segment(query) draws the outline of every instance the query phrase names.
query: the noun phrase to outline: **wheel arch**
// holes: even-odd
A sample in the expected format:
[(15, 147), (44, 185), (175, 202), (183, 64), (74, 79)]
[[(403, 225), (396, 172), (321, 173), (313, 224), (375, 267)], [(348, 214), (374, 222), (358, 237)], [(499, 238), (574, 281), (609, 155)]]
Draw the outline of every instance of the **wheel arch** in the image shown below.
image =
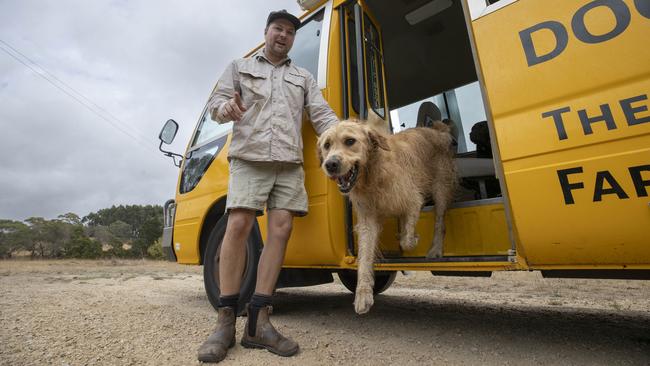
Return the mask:
[(225, 213), (226, 201), (227, 196), (223, 196), (216, 200), (210, 208), (207, 213), (202, 225), (201, 230), (199, 241), (199, 245), (200, 265), (204, 264), (205, 249), (207, 245), (210, 234), (212, 230), (217, 223)]

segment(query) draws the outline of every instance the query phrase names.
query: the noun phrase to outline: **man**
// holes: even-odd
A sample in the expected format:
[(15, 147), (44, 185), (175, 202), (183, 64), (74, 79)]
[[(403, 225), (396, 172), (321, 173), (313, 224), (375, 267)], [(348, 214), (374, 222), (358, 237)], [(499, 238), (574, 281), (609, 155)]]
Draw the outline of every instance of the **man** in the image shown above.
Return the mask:
[(307, 111), (316, 132), (320, 134), (337, 122), (338, 118), (324, 100), (315, 80), (309, 72), (293, 64), (288, 56), (301, 21), (284, 10), (269, 13), (265, 31), (265, 46), (249, 58), (235, 60), (228, 67), (218, 82), (210, 102), (211, 118), (219, 123), (234, 121), (229, 155), (230, 177), (226, 209), (229, 213), (227, 225), (221, 248), (219, 272), (221, 296), (216, 330), (198, 350), (199, 361), (218, 362), (225, 358), (227, 350), (235, 344), (235, 324), (241, 279), (244, 267), (246, 241), (257, 215), (261, 215), (266, 204), (268, 219), (268, 235), (259, 261), (255, 292), (247, 308), (248, 316), (241, 344), (248, 348), (263, 348), (282, 356), (292, 356), (299, 351), (298, 343), (280, 334), (269, 321), (271, 299), (283, 261), (287, 242), (291, 234), (293, 217), (307, 215), (307, 198), (304, 181), (301, 128), (303, 109)]

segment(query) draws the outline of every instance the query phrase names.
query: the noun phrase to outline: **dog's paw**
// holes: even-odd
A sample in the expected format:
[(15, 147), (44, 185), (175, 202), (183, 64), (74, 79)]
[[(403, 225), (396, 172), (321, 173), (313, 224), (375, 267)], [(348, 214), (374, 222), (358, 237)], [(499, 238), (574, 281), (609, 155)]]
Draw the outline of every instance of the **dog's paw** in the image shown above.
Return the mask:
[(354, 302), (355, 312), (359, 314), (364, 314), (368, 312), (374, 303), (373, 293), (371, 288), (362, 287), (357, 289)]
[(441, 248), (439, 249), (433, 248), (429, 250), (426, 256), (426, 258), (432, 259), (435, 258), (441, 258), (443, 257)]
[(416, 248), (418, 244), (419, 240), (419, 236), (415, 235), (413, 237), (409, 238), (405, 237), (407, 236), (403, 236), (400, 240), (400, 246), (402, 250), (406, 251), (410, 251)]

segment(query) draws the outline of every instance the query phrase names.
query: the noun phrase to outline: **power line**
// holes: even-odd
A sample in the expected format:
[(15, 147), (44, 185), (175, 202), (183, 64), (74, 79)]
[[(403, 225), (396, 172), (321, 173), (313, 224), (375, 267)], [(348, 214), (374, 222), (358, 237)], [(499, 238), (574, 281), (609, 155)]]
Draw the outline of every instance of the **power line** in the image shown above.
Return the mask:
[[(2, 43), (40, 69), (46, 74), (75, 93), (96, 108), (102, 111), (114, 120), (123, 124), (128, 126), (128, 124), (124, 122), (99, 105), (95, 103), (83, 94), (72, 87), (68, 84), (58, 78), (52, 73), (45, 68), (6, 42), (0, 39), (0, 43)], [(138, 137), (143, 139), (146, 143), (150, 143), (147, 137), (145, 137), (136, 130), (133, 130)]]
[[(135, 130), (136, 136), (132, 135), (128, 130), (118, 124), (119, 123), (126, 125), (125, 123), (100, 106), (95, 103), (83, 94), (79, 92), (58, 78), (53, 74), (43, 67), (6, 42), (0, 39), (0, 49), (13, 58), (34, 72), (46, 81), (77, 102), (119, 131), (135, 141), (137, 145), (143, 148), (142, 143), (156, 148), (156, 145), (151, 143), (147, 138), (140, 135)], [(13, 53), (18, 54), (38, 68), (38, 69), (27, 63)], [(98, 111), (102, 111), (113, 119), (112, 120)], [(72, 91), (71, 92), (62, 87), (61, 84)], [(10, 52), (6, 47), (10, 48), (14, 53)], [(146, 150), (153, 153), (151, 150), (145, 149)]]

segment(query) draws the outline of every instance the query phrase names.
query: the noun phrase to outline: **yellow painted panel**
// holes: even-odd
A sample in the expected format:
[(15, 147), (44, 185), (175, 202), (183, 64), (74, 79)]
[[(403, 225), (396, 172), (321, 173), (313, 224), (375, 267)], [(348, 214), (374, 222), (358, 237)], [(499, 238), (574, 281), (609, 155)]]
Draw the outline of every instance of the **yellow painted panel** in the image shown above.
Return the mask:
[[(638, 196), (628, 168), (650, 164), (650, 146), (644, 138), (646, 148), (619, 155), (599, 156), (568, 162), (559, 162), (554, 165), (540, 165), (538, 169), (516, 171), (506, 174), (514, 209), (514, 214), (521, 241), (525, 244), (528, 263), (532, 265), (543, 264), (634, 264), (650, 263), (650, 198)], [(576, 168), (581, 170), (567, 175), (568, 183), (577, 186), (570, 190), (573, 203), (567, 203), (558, 180), (558, 171)], [(597, 188), (612, 189), (611, 181), (621, 186), (623, 198), (614, 192), (602, 194), (599, 201), (594, 201)], [(598, 171), (610, 173), (613, 180), (603, 180), (601, 184), (597, 184)], [(650, 170), (641, 175), (646, 181), (650, 181)]]
[[(572, 28), (572, 20), (579, 9), (590, 4), (593, 0), (520, 0), (502, 9), (474, 21), (472, 25), (481, 67), (490, 99), (490, 107), (495, 118), (553, 100), (561, 101), (584, 90), (587, 84), (591, 88), (607, 88), (613, 84), (635, 79), (649, 72), (650, 49), (647, 45), (650, 28), (650, 19), (641, 15), (632, 0), (623, 0), (630, 14), (629, 24), (624, 31), (612, 39), (599, 43), (585, 43), (576, 38)], [(529, 67), (519, 34), (543, 22), (557, 22), (566, 30), (568, 39), (565, 49), (556, 57)], [(611, 11), (601, 7), (588, 12), (584, 22), (587, 29), (596, 34), (606, 28), (613, 29), (613, 16)], [(545, 55), (556, 43), (551, 31), (543, 29), (531, 35), (538, 55)]]
[(398, 225), (398, 220), (395, 218), (389, 218), (384, 220), (382, 227), (382, 233), (379, 239), (379, 246), (380, 250), (384, 255), (388, 257), (392, 257), (399, 256), (401, 250), (399, 245), (398, 232), (399, 232)]
[(520, 0), (472, 22), (479, 60), (504, 174), (520, 251), (530, 266), (609, 266), (650, 264), (650, 201), (646, 194), (650, 176), (650, 49), (647, 45), (650, 32), (650, 10), (645, 2), (629, 0), (596, 1), (590, 0)]
[(312, 199), (309, 208), (309, 215), (294, 220), (294, 227), (291, 238), (288, 244), (284, 263), (287, 265), (332, 265), (338, 263), (340, 259), (333, 250), (329, 240), (327, 220), (327, 209), (324, 196)]
[(176, 209), (173, 239), (173, 245), (180, 244), (180, 250), (175, 250), (178, 262), (186, 264), (196, 264), (200, 263), (199, 243), (202, 225), (209, 210), (218, 199), (226, 195), (228, 184), (228, 168), (227, 153), (230, 140), (229, 136), (224, 148), (220, 151), (195, 188), (189, 192), (183, 194), (179, 194), (180, 179), (179, 175), (176, 193)]
[[(446, 232), (443, 247), (443, 256), (507, 255), (510, 246), (508, 236), (508, 231), (503, 204), (492, 204), (480, 206), (455, 208), (449, 210), (445, 218)], [(421, 257), (426, 255), (433, 241), (435, 216), (432, 211), (422, 213), (416, 227), (419, 238), (418, 246), (412, 251), (404, 252), (404, 256), (411, 257)]]
[[(636, 121), (650, 120), (650, 74), (643, 79), (640, 75), (638, 79), (604, 89), (590, 89), (580, 94), (576, 94), (559, 101), (555, 100), (533, 106), (529, 109), (495, 118), (496, 135), (498, 139), (503, 162), (506, 162), (562, 150), (569, 150), (614, 140), (625, 139), (639, 135), (650, 134), (650, 122), (634, 123)], [(611, 113), (610, 127), (604, 119), (588, 124), (586, 133), (583, 124), (584, 117), (596, 119), (604, 113)], [(560, 126), (558, 128), (553, 117), (542, 117), (543, 114), (566, 109), (571, 109), (561, 114)], [(621, 104), (627, 109), (631, 108), (637, 110), (631, 125)], [(648, 61), (650, 70), (650, 57)], [(561, 138), (562, 129), (564, 133)]]
[[(444, 251), (445, 255), (453, 256), (466, 255), (483, 251), (481, 227), (478, 212), (465, 210), (458, 210), (450, 212), (448, 221), (450, 225), (448, 230), (450, 237), (446, 244)], [(474, 248), (471, 247), (474, 243)]]
[(173, 241), (174, 246), (178, 246), (179, 249), (175, 251), (178, 263), (189, 264), (199, 264), (199, 247), (194, 243), (198, 244), (198, 239), (197, 235), (200, 231), (200, 225), (199, 221), (179, 223), (178, 220), (174, 228)]

